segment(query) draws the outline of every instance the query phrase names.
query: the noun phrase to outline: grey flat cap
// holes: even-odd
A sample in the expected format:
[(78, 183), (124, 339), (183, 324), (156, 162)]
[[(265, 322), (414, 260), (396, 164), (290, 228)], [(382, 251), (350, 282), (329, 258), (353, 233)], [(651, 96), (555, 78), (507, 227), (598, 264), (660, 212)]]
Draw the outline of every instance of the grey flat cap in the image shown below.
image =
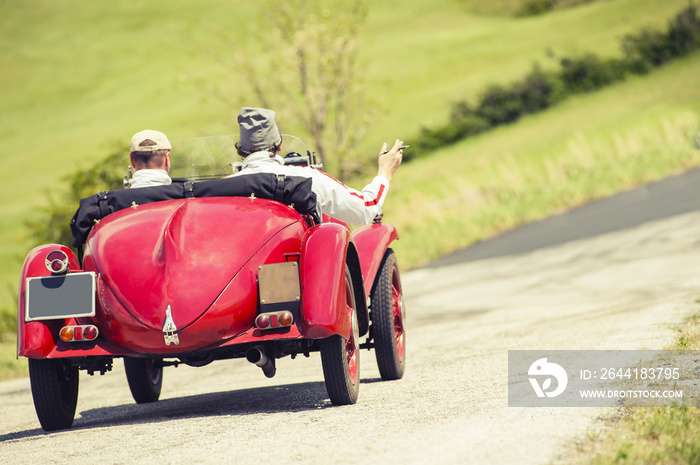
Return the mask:
[(281, 137), (275, 121), (275, 112), (267, 109), (259, 108), (243, 107), (238, 116), (239, 129), (240, 133), (240, 144), (242, 149), (249, 152), (266, 149), (272, 145), (281, 142)]

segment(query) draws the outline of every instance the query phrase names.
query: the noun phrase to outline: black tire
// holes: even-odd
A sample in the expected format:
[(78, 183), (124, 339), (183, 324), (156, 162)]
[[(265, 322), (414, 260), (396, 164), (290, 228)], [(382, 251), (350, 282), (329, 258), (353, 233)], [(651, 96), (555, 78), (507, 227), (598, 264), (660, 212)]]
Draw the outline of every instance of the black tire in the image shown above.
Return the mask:
[(69, 428), (73, 423), (77, 404), (79, 385), (79, 371), (77, 367), (73, 366), (69, 360), (55, 359), (29, 359), (29, 372), (32, 395), (36, 412), (42, 428), (46, 431), (54, 431)]
[(382, 380), (396, 380), (402, 378), (405, 370), (406, 358), (405, 345), (406, 341), (405, 326), (405, 311), (399, 271), (396, 257), (392, 250), (388, 249), (383, 259), (371, 297), (371, 311), (372, 333), (375, 343), (375, 353)]
[(349, 269), (346, 264), (345, 273), (347, 311), (351, 314), (352, 328), (352, 335), (350, 340), (346, 340), (339, 335), (335, 335), (320, 341), (320, 347), (323, 370), (326, 387), (331, 402), (335, 405), (346, 405), (355, 404), (358, 398), (360, 381), (359, 332), (357, 320), (355, 294)]
[(157, 359), (124, 357), (124, 363), (128, 384), (134, 400), (139, 404), (155, 402), (159, 400), (162, 385), (163, 375), (163, 368)]

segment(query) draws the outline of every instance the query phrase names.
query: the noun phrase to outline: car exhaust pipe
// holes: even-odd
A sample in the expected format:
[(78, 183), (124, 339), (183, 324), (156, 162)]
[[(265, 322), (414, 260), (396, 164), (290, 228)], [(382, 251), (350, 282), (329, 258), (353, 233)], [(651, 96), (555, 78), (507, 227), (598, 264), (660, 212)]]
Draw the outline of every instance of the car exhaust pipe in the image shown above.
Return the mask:
[(258, 349), (254, 348), (249, 348), (246, 353), (246, 359), (250, 362), (260, 367), (267, 378), (273, 378), (276, 372), (276, 368), (274, 359), (268, 358), (263, 352)]

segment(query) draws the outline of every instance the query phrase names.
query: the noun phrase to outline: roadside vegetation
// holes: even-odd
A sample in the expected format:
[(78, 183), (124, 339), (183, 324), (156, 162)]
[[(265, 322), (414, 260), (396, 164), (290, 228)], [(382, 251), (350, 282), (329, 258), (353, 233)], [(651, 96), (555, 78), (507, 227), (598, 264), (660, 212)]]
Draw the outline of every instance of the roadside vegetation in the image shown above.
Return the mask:
[[(605, 419), (605, 428), (599, 433), (592, 434), (578, 444), (579, 456), (570, 463), (601, 465), (652, 464), (700, 464), (700, 405), (682, 405), (682, 406), (663, 408), (621, 408), (612, 417)], [(700, 351), (700, 312), (686, 319), (676, 328), (677, 334), (675, 343), (665, 349), (669, 350), (687, 350)], [(695, 302), (700, 303), (700, 298)]]

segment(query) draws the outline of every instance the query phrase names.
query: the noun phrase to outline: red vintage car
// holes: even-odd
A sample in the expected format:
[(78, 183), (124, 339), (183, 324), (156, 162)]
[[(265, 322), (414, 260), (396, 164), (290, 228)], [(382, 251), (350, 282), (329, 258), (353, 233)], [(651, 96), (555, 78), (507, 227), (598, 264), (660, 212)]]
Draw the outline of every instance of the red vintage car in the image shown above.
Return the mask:
[[(317, 217), (309, 180), (261, 175), (250, 175), (221, 179), (233, 159), (234, 136), (222, 136), (191, 141), (173, 141), (173, 158), (190, 159), (204, 156), (217, 170), (213, 179), (205, 179), (198, 173), (187, 173), (171, 185), (103, 192), (82, 201), (72, 223), (76, 253), (66, 245), (48, 244), (36, 248), (27, 255), (22, 271), (18, 310), (18, 354), (28, 358), (32, 395), (41, 426), (48, 431), (71, 427), (77, 406), (79, 371), (104, 374), (112, 369), (115, 358), (123, 358), (129, 387), (137, 404), (159, 400), (164, 367), (180, 364), (203, 366), (217, 360), (244, 358), (261, 368), (267, 377), (275, 376), (275, 359), (320, 351), (325, 382), (331, 403), (339, 405), (356, 403), (360, 381), (360, 348), (374, 348), (383, 380), (401, 379), (405, 368), (405, 315), (397, 260), (389, 245), (399, 237), (395, 228), (378, 218), (374, 224), (352, 230), (338, 221)], [(311, 153), (294, 149), (287, 154), (288, 162), (317, 168)], [(202, 166), (188, 162), (182, 169)]]

